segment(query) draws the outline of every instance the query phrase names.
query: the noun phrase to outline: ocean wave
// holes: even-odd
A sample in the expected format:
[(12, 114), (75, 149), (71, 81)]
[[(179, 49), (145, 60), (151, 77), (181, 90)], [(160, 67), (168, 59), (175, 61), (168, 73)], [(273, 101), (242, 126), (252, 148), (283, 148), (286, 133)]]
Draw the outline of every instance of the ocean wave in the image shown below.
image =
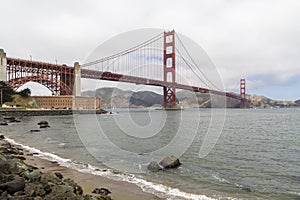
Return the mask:
[(209, 197), (205, 195), (194, 194), (185, 192), (177, 188), (172, 188), (168, 186), (148, 181), (142, 178), (137, 177), (133, 174), (121, 173), (114, 171), (110, 169), (100, 169), (92, 165), (76, 161), (72, 161), (71, 159), (66, 159), (52, 153), (44, 152), (38, 149), (25, 145), (16, 142), (12, 139), (6, 138), (5, 140), (12, 144), (20, 146), (31, 153), (36, 153), (35, 156), (51, 161), (55, 161), (61, 166), (69, 168), (80, 172), (87, 173), (108, 178), (117, 181), (125, 181), (136, 185), (141, 188), (144, 192), (151, 193), (161, 198), (165, 198), (169, 200), (214, 200), (214, 198)]
[(220, 177), (214, 174), (212, 174), (212, 177), (220, 182), (225, 183), (232, 185), (236, 186), (235, 187), (248, 192), (252, 192), (252, 190), (250, 186), (237, 183), (235, 183)]
[(212, 177), (220, 182), (229, 183), (231, 182), (229, 181), (214, 174), (212, 174)]
[(287, 192), (290, 194), (300, 196), (300, 192)]

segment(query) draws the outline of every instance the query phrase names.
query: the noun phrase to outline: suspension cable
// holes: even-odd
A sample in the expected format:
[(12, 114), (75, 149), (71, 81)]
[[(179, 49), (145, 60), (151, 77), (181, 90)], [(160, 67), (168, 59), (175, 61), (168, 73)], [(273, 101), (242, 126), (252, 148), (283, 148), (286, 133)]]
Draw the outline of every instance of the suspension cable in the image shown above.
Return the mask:
[(155, 36), (148, 40), (147, 41), (135, 46), (123, 51), (118, 53), (101, 59), (86, 63), (81, 65), (81, 67), (85, 67), (97, 64), (114, 58), (119, 57), (126, 54), (130, 53), (136, 50), (146, 46), (160, 39), (163, 35), (163, 33), (159, 33), (159, 34)]
[[(179, 41), (183, 47), (183, 48), (187, 54), (190, 58), (196, 69), (198, 69), (198, 70), (203, 76), (207, 81), (208, 82), (214, 87), (216, 88), (216, 89), (221, 91), (221, 89), (217, 87), (214, 83), (212, 83), (204, 73), (203, 71), (198, 68), (196, 63), (190, 54), (187, 50), (187, 49), (183, 43), (178, 35), (176, 33), (176, 37)], [(187, 65), (190, 67), (192, 66)], [(198, 78), (200, 78), (199, 75)], [(206, 85), (208, 86), (207, 83)]]

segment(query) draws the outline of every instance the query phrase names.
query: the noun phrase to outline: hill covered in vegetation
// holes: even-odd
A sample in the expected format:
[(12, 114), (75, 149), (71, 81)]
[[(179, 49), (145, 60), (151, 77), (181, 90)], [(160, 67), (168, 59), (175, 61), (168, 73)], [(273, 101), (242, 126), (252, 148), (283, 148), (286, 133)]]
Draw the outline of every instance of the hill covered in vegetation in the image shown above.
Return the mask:
[[(159, 94), (149, 91), (137, 91), (139, 92), (127, 91), (121, 90), (117, 88), (100, 88), (95, 91), (87, 91), (83, 92), (83, 96), (95, 96), (101, 98), (101, 106), (105, 108), (116, 107), (129, 107), (133, 108), (144, 107), (161, 107), (163, 100), (163, 96)], [(200, 93), (196, 93), (189, 91), (177, 91), (177, 99), (178, 105), (187, 108), (196, 108), (198, 107), (203, 108), (218, 107), (239, 108), (241, 102), (238, 100), (226, 97)], [(249, 106), (253, 108), (293, 107), (300, 107), (300, 100), (296, 101), (279, 101), (268, 98), (264, 96), (252, 95), (247, 97), (252, 101)]]
[(156, 105), (160, 106), (161, 105), (163, 100), (162, 95), (153, 92), (147, 91), (134, 92), (132, 91), (124, 91), (117, 88), (101, 88), (94, 91), (87, 91), (82, 93), (83, 96), (93, 96), (100, 97), (101, 99), (101, 107), (107, 108), (114, 107), (130, 107), (134, 108), (139, 107), (148, 107)]
[(34, 99), (30, 96), (31, 94), (31, 93), (30, 89), (27, 88), (22, 90), (18, 92), (16, 91), (10, 86), (6, 83), (2, 81), (0, 81), (0, 89), (2, 90), (1, 95), (2, 95), (1, 99), (2, 101), (1, 103), (3, 104), (7, 102), (11, 102), (15, 104), (18, 107), (36, 107), (36, 103)]

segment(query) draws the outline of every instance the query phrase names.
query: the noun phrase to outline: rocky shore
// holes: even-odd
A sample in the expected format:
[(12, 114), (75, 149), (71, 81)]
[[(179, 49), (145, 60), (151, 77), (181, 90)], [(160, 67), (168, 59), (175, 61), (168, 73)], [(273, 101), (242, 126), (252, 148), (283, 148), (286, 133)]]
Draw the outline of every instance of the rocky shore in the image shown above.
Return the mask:
[(0, 134), (0, 199), (14, 199), (38, 200), (42, 199), (51, 200), (61, 200), (65, 199), (76, 200), (111, 200), (110, 191), (104, 188), (95, 188), (93, 192), (96, 194), (84, 194), (82, 187), (73, 180), (69, 178), (64, 178), (60, 172), (43, 172), (36, 167), (25, 163), (26, 157), (33, 156), (23, 151), (23, 149), (16, 146), (12, 145), (6, 141), (4, 136)]
[(81, 114), (105, 114), (108, 112), (106, 111), (101, 109), (99, 110), (28, 110), (12, 109), (8, 109), (6, 110), (0, 110), (0, 115), (5, 116), (37, 116), (56, 115), (64, 115)]

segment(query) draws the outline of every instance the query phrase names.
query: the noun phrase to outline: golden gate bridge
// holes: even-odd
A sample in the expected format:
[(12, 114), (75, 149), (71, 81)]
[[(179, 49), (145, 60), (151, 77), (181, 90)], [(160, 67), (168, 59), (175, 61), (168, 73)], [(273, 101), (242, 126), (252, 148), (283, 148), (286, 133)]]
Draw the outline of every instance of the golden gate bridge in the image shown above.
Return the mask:
[(163, 87), (163, 107), (169, 109), (173, 109), (177, 108), (176, 97), (176, 90), (179, 89), (225, 96), (239, 100), (241, 108), (246, 108), (248, 101), (246, 97), (246, 83), (245, 79), (240, 79), (240, 94), (222, 91), (207, 77), (199, 65), (191, 55), (180, 37), (174, 31), (163, 32), (142, 43), (125, 50), (109, 56), (79, 65), (79, 63), (75, 63), (74, 66), (61, 65), (22, 59), (6, 57), (5, 52), (0, 50), (0, 79), (6, 82), (14, 88), (18, 88), (28, 82), (36, 82), (41, 84), (48, 88), (54, 95), (80, 95), (80, 84), (81, 78), (121, 82)]

